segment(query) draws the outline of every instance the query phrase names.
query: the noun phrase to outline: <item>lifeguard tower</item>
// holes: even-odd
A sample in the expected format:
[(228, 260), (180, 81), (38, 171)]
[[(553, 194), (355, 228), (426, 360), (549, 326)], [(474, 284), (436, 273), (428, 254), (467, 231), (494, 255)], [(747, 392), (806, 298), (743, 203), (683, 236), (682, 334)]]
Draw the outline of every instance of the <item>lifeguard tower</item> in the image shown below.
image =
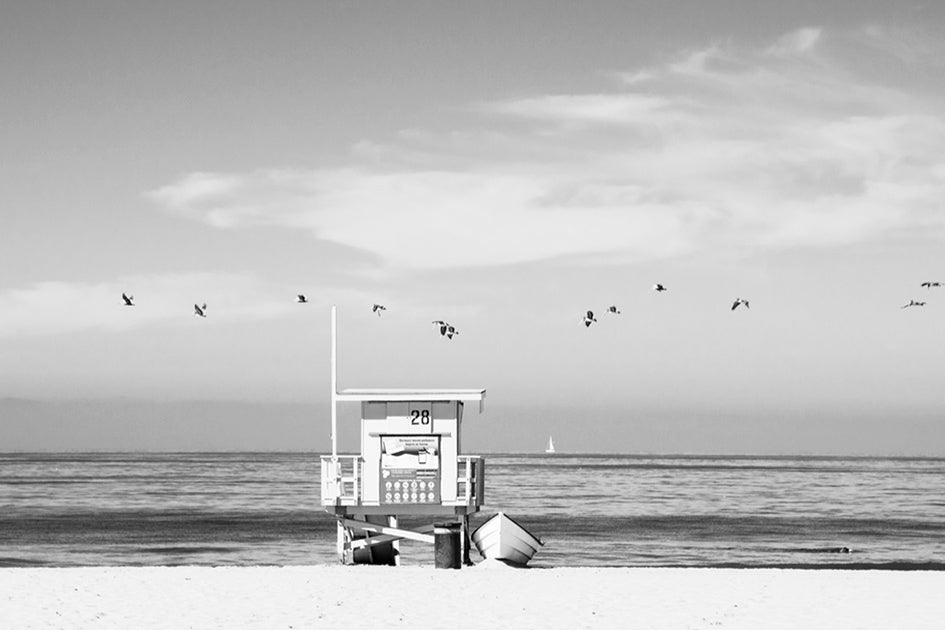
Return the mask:
[[(484, 499), (484, 458), (462, 454), (461, 437), (463, 414), (468, 403), (477, 403), (481, 413), (485, 396), (485, 389), (408, 389), (348, 389), (337, 391), (337, 329), (336, 308), (331, 309), (331, 430), (332, 454), (321, 458), (321, 500), (323, 507), (337, 518), (337, 553), (341, 563), (400, 564), (399, 542), (405, 539), (434, 544), (434, 523), (446, 520), (459, 529), (462, 558), (468, 559), (469, 515), (479, 511)], [(338, 455), (337, 409), (341, 402), (359, 402), (361, 406), (360, 454)], [(398, 527), (398, 517), (429, 517), (430, 523), (415, 529)]]

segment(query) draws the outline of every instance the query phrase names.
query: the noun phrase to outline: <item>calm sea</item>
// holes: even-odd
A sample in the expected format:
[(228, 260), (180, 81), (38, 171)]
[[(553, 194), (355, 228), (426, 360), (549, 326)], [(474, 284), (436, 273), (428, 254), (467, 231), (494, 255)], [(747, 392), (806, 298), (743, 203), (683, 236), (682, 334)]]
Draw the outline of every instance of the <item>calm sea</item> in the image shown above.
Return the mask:
[[(473, 527), (497, 510), (506, 511), (547, 543), (533, 561), (533, 566), (696, 566), (945, 568), (945, 459), (907, 458), (735, 457), (588, 455), (502, 455), (487, 456), (487, 508), (473, 519)], [(0, 566), (323, 564), (334, 562), (334, 519), (319, 509), (319, 456), (300, 453), (69, 454), (0, 454)], [(432, 547), (406, 542), (402, 548), (404, 564), (433, 564)], [(840, 547), (852, 548), (852, 553), (836, 553)]]

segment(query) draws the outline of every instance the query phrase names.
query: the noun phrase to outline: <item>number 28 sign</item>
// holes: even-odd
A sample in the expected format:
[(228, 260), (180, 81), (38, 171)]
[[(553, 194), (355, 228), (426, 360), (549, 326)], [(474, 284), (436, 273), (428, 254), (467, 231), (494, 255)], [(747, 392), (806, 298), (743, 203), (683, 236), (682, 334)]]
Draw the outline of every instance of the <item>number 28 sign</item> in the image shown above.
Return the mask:
[(431, 408), (428, 407), (424, 408), (411, 408), (408, 412), (408, 420), (412, 431), (425, 432), (430, 431), (432, 434), (433, 428), (432, 415)]

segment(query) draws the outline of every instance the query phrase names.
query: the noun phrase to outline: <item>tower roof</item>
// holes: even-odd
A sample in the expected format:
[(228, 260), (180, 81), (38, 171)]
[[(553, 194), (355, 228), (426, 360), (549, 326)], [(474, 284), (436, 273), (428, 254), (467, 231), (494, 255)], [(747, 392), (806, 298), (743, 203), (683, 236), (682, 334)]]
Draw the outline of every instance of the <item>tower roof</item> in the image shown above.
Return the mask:
[(486, 393), (486, 389), (424, 389), (402, 388), (378, 388), (362, 389), (344, 389), (336, 394), (336, 400), (341, 401), (372, 402), (438, 402), (442, 401), (479, 402), (481, 412)]

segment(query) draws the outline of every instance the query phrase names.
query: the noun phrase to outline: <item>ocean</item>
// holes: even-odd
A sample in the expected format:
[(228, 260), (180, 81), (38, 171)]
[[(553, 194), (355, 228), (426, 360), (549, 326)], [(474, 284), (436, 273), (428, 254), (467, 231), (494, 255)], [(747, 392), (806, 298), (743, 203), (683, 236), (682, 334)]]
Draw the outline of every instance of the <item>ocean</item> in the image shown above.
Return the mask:
[[(589, 455), (532, 455), (486, 454), (486, 508), (471, 519), (473, 528), (499, 509), (506, 512), (546, 542), (531, 566), (655, 566), (945, 569), (945, 458), (913, 458)], [(0, 453), (0, 566), (287, 565), (335, 563), (335, 520), (319, 506), (319, 456), (311, 453)], [(403, 564), (433, 564), (432, 547), (407, 541), (402, 546)]]

